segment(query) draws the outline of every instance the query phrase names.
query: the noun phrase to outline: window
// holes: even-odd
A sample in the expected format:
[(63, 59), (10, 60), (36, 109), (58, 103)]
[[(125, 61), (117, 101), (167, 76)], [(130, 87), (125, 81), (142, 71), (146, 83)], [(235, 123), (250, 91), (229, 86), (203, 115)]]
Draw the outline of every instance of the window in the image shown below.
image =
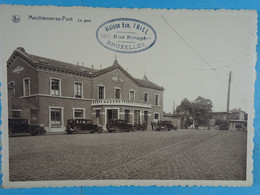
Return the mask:
[(74, 97), (78, 98), (82, 98), (83, 96), (82, 86), (83, 84), (79, 82), (75, 82), (74, 85)]
[(118, 112), (120, 112), (116, 109), (108, 109), (107, 112), (107, 119), (108, 121), (112, 119), (118, 119)]
[(159, 115), (160, 114), (156, 113), (154, 115), (154, 122), (157, 122), (159, 119)]
[(60, 79), (53, 79), (52, 77), (51, 82), (51, 95), (61, 96), (59, 95), (61, 95), (60, 90)]
[(147, 124), (148, 120), (148, 111), (144, 111), (144, 122), (146, 122)]
[(51, 127), (61, 127), (62, 123), (62, 109), (58, 108), (51, 108), (51, 120), (50, 124), (51, 122)]
[(98, 99), (104, 99), (104, 86), (98, 86)]
[(159, 105), (159, 95), (155, 95), (155, 105)]
[(128, 124), (130, 120), (130, 110), (125, 110), (125, 119)]
[(118, 88), (116, 88), (115, 91), (115, 99), (120, 99), (121, 94), (121, 90)]
[(148, 102), (148, 93), (145, 92), (144, 95), (144, 102)]
[(84, 117), (84, 109), (74, 109), (74, 119), (83, 119)]
[(135, 91), (134, 90), (130, 90), (129, 93), (129, 100), (135, 100)]
[(28, 78), (24, 79), (23, 80), (23, 96), (29, 96), (30, 94), (30, 79)]
[(118, 119), (118, 110), (114, 109), (112, 111), (112, 119)]
[(8, 83), (8, 89), (12, 90), (13, 92), (11, 93), (15, 94), (15, 81), (12, 81)]
[(12, 117), (15, 118), (20, 118), (20, 115), (21, 111), (19, 110), (13, 110), (12, 113)]

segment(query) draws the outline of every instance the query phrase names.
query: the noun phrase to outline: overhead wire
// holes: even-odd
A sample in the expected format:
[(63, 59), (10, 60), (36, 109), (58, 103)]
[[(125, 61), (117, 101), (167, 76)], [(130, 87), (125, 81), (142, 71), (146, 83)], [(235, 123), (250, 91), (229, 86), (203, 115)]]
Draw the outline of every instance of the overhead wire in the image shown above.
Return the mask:
[[(165, 22), (175, 33), (185, 44), (187, 46), (192, 50), (190, 51), (194, 51), (192, 52), (203, 61), (215, 74), (218, 80), (220, 81), (219, 75), (217, 73), (215, 68), (206, 60), (188, 43), (173, 27), (162, 15), (160, 15), (161, 17)], [(222, 85), (221, 86), (221, 87), (224, 93), (227, 94), (227, 93), (224, 89)]]

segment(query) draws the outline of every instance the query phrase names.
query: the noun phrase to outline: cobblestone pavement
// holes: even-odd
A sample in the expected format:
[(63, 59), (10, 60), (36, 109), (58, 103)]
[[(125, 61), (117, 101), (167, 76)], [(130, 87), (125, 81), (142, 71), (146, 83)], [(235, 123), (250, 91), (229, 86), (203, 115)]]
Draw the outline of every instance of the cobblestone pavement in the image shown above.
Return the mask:
[(120, 133), (86, 134), (33, 136), (13, 137), (9, 138), (10, 160), (10, 181), (64, 180), (115, 179), (157, 179), (190, 180), (246, 180), (246, 147), (247, 133), (239, 131), (189, 130), (180, 130), (176, 131), (153, 132), (155, 131)]

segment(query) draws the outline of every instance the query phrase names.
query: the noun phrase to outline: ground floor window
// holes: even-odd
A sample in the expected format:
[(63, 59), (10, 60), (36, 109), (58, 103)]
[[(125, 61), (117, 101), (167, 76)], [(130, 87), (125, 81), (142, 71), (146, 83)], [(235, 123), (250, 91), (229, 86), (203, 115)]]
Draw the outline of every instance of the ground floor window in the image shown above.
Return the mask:
[(154, 122), (157, 122), (159, 119), (159, 113), (155, 113), (154, 116)]
[(84, 109), (74, 109), (74, 119), (83, 119), (84, 117)]
[(12, 117), (15, 118), (20, 118), (21, 114), (21, 111), (19, 110), (13, 110), (12, 113)]
[(62, 123), (62, 109), (60, 108), (51, 108), (51, 127), (61, 127)]
[(130, 121), (130, 110), (125, 110), (125, 119), (128, 124)]
[(107, 112), (107, 119), (109, 120), (114, 119), (118, 119), (118, 110), (116, 109), (108, 109)]
[(140, 110), (135, 110), (134, 113), (134, 124), (136, 124), (140, 123)]

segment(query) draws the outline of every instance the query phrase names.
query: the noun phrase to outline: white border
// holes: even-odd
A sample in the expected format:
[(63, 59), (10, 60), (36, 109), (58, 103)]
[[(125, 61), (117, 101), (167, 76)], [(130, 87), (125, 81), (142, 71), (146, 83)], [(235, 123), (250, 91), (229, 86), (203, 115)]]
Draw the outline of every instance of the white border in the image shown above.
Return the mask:
[[(254, 136), (253, 120), (255, 115), (254, 112), (254, 94), (250, 94), (249, 101), (249, 105), (250, 109), (248, 113), (248, 130), (249, 128), (247, 139), (247, 172), (246, 181), (238, 181), (216, 180), (210, 180), (212, 181), (204, 180), (132, 180), (90, 180), (86, 181), (82, 180), (52, 181), (18, 182), (9, 182), (9, 165), (8, 161), (9, 157), (9, 140), (7, 139), (8, 135), (8, 127), (7, 123), (8, 119), (7, 110), (7, 100), (8, 102), (7, 93), (7, 83), (6, 73), (7, 71), (6, 63), (2, 59), (2, 52), (0, 52), (0, 57), (2, 69), (3, 74), (1, 80), (2, 84), (1, 88), (2, 96), (1, 100), (5, 103), (2, 104), (2, 118), (3, 123), (0, 127), (2, 132), (2, 151), (3, 159), (2, 157), (3, 182), (3, 186), (8, 188), (12, 187), (18, 188), (27, 187), (43, 187), (50, 186), (54, 187), (73, 186), (82, 186), (86, 185), (91, 186), (121, 186), (123, 185), (128, 186), (132, 185), (139, 186), (149, 186), (153, 185), (160, 186), (174, 186), (178, 185), (183, 186), (195, 186), (193, 185), (202, 186), (247, 186), (252, 185), (252, 177), (253, 163), (252, 159), (253, 147), (253, 134)], [(256, 54), (255, 45), (257, 38), (253, 36), (253, 39), (251, 36), (249, 41), (254, 43), (250, 45), (250, 49), (252, 57), (249, 64), (253, 64), (255, 67), (256, 61)], [(257, 19), (253, 18), (258, 14), (253, 10), (242, 10), (248, 12), (254, 12), (254, 17), (252, 16), (251, 32), (257, 32), (256, 27)], [(251, 81), (252, 86), (254, 86), (256, 76), (255, 74), (255, 70), (254, 68), (250, 74), (254, 77)], [(119, 9), (117, 8), (96, 8), (94, 9), (106, 10), (108, 9), (112, 11)], [(84, 8), (78, 7), (77, 9), (85, 10), (94, 8)], [(67, 9), (60, 7), (53, 7), (51, 8), (60, 9)], [(163, 9), (156, 9), (155, 12), (161, 12)], [(4, 46), (0, 45), (0, 50), (3, 51), (3, 47)], [(152, 9), (145, 9), (147, 12), (152, 11)], [(5, 8), (9, 6), (2, 6), (0, 9)], [(208, 12), (213, 10), (202, 10)], [(214, 12), (222, 11), (220, 10), (214, 10)], [(136, 11), (142, 9), (133, 9)], [(191, 10), (194, 11), (201, 11), (199, 10)], [(131, 10), (124, 8), (125, 10)], [(236, 11), (235, 9), (230, 11)]]

